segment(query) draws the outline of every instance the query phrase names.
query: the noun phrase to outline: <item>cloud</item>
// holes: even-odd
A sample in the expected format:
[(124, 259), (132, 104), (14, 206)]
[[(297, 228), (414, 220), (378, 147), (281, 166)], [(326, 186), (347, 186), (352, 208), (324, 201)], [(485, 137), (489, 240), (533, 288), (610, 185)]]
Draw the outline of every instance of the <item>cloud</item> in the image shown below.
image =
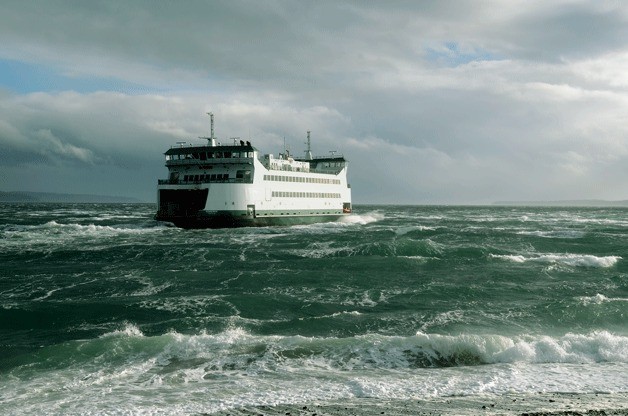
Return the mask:
[(625, 198), (628, 193), (628, 148), (625, 115), (628, 111), (625, 68), (628, 58), (628, 7), (618, 2), (565, 1), (443, 1), (367, 3), (359, 2), (298, 2), (277, 0), (266, 2), (225, 1), (176, 3), (166, 2), (99, 3), (54, 1), (40, 3), (7, 1), (0, 16), (0, 74), (13, 74), (0, 79), (5, 92), (0, 94), (0, 168), (19, 183), (20, 166), (41, 172), (29, 186), (40, 188), (46, 172), (66, 179), (45, 182), (63, 189), (71, 177), (86, 178), (71, 185), (115, 189), (121, 177), (132, 195), (142, 191), (152, 200), (155, 180), (165, 175), (161, 153), (178, 140), (194, 140), (209, 133), (208, 110), (216, 113), (216, 131), (222, 140), (247, 136), (263, 151), (276, 153), (286, 143), (295, 154), (304, 150), (305, 130), (311, 130), (316, 152), (341, 151), (351, 160), (350, 174), (356, 202), (450, 203), (487, 202), (498, 199)]

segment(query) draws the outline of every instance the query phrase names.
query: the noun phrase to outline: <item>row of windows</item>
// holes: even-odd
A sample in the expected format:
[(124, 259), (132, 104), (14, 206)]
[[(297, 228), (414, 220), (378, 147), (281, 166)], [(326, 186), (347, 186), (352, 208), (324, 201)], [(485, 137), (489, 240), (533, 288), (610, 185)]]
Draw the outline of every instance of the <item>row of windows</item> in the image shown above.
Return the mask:
[[(188, 175), (184, 175), (183, 181), (188, 182), (186, 181), (203, 182), (217, 180), (228, 180), (230, 176), (228, 172), (223, 174), (219, 173), (217, 174), (208, 174)], [(240, 179), (246, 181), (251, 181), (251, 170), (236, 170), (236, 179)], [(171, 176), (171, 180), (178, 180), (179, 176), (178, 172), (172, 172), (170, 176)]]
[(214, 174), (208, 175), (210, 174), (192, 175), (184, 175), (184, 177), (183, 181), (186, 182), (190, 181), (191, 182), (204, 182), (216, 180), (228, 180), (229, 178), (229, 174), (227, 173), (225, 174)]
[(336, 179), (317, 178), (305, 177), (298, 177), (278, 175), (264, 175), (264, 180), (269, 181), (295, 182), (306, 183), (329, 184), (340, 184), (340, 180)]
[(206, 152), (172, 155), (167, 155), (165, 160), (182, 160), (187, 159), (206, 160), (210, 159), (231, 158), (250, 158), (254, 157), (254, 152), (242, 151), (244, 152), (220, 151), (209, 151), (211, 152)]
[(344, 163), (342, 162), (323, 162), (322, 165), (324, 167), (343, 167), (344, 165)]
[(341, 195), (338, 193), (328, 193), (306, 192), (291, 192), (277, 191), (273, 191), (272, 194), (273, 197), (299, 198), (341, 198)]

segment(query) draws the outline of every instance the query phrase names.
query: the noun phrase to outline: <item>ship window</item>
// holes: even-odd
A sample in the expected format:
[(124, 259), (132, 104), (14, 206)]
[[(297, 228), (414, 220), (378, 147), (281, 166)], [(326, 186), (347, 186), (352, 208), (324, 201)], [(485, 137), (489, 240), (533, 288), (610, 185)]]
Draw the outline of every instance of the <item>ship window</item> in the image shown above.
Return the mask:
[(210, 179), (211, 180), (216, 180), (216, 176), (218, 175), (215, 174), (211, 174)]
[(224, 152), (224, 158), (231, 158), (231, 152)]
[(207, 155), (208, 159), (213, 158), (214, 158), (214, 152), (207, 152)]
[(200, 160), (206, 160), (207, 156), (208, 155), (204, 152), (203, 152), (201, 153), (200, 154)]
[(215, 155), (216, 158), (222, 158), (222, 152), (216, 152)]
[(239, 179), (244, 179), (249, 180), (250, 178), (250, 171), (248, 170), (238, 170), (236, 173), (236, 178)]
[(225, 180), (228, 180), (229, 178), (229, 174), (224, 174), (223, 176)]

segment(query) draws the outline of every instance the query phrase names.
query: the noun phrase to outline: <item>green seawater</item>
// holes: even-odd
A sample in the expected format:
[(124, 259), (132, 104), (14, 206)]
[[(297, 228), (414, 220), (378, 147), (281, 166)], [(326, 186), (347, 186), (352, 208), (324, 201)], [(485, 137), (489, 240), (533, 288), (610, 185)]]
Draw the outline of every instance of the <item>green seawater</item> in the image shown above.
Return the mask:
[(0, 210), (0, 414), (209, 413), (239, 406), (361, 398), (401, 399), (514, 392), (628, 392), (628, 250), (628, 208), (610, 208), (411, 206), (357, 206), (353, 215), (341, 222), (302, 226), (199, 230), (185, 230), (152, 220), (155, 207), (151, 204), (2, 204)]

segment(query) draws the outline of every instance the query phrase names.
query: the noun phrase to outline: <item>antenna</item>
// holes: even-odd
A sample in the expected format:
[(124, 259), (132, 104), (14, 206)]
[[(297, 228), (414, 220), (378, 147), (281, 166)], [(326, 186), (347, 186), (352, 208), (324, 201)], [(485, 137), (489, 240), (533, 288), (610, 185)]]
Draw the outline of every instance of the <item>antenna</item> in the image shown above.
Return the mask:
[(312, 160), (311, 146), (310, 131), (307, 131), (307, 140), (306, 145), (307, 143), (306, 156), (306, 160)]

